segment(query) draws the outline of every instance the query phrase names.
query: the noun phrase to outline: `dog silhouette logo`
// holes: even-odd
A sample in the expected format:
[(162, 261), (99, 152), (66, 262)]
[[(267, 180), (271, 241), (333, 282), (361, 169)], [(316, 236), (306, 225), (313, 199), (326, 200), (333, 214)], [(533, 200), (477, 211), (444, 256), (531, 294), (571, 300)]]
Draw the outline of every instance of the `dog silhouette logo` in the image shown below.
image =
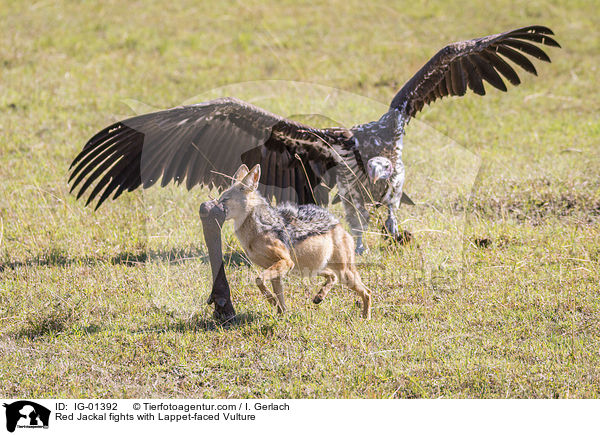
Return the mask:
[(8, 432), (14, 432), (16, 428), (48, 428), (50, 415), (51, 411), (43, 406), (33, 402), (24, 400), (2, 405), (6, 408), (6, 425)]

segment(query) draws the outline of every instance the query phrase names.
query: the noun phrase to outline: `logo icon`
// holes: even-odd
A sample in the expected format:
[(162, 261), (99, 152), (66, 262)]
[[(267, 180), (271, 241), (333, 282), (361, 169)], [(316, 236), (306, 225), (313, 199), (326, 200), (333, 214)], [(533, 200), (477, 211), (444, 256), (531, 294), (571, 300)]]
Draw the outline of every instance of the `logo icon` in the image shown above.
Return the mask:
[(31, 401), (21, 400), (23, 401), (17, 401), (10, 404), (2, 404), (6, 409), (6, 425), (8, 432), (14, 432), (16, 428), (48, 428), (49, 420), (51, 411), (43, 406)]

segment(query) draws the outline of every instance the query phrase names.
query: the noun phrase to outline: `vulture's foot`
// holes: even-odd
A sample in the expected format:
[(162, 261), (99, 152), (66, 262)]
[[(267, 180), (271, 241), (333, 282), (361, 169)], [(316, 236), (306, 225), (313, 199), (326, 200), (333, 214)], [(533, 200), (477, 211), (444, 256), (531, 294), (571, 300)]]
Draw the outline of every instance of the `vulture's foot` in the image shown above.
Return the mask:
[(390, 209), (388, 217), (385, 222), (383, 230), (387, 235), (387, 238), (392, 240), (397, 243), (401, 245), (406, 245), (413, 239), (413, 235), (409, 231), (405, 230), (399, 231), (398, 226), (397, 220), (394, 214), (392, 209)]
[(214, 299), (209, 299), (209, 304), (214, 302), (214, 308), (213, 317), (216, 321), (224, 323), (230, 321), (234, 319), (236, 315), (235, 311), (231, 302), (232, 301), (222, 297), (218, 297)]
[(402, 230), (397, 232), (393, 234), (388, 231), (384, 226), (383, 231), (386, 235), (387, 239), (404, 246), (408, 244), (413, 241), (414, 237), (412, 233), (406, 230)]
[(412, 233), (406, 230), (402, 230), (402, 231), (396, 234), (394, 240), (401, 245), (406, 245), (412, 241), (413, 237)]

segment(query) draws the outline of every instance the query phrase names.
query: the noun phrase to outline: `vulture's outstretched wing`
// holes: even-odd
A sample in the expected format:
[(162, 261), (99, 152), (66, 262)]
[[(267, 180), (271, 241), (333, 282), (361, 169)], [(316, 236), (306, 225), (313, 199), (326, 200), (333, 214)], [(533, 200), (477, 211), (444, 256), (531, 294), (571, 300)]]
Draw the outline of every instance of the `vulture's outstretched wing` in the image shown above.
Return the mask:
[(94, 185), (86, 204), (99, 197), (96, 209), (112, 194), (114, 200), (125, 191), (131, 191), (140, 186), (150, 187), (160, 179), (163, 187), (172, 181), (186, 184), (188, 190), (198, 184), (220, 187), (228, 187), (231, 180), (221, 174), (231, 176), (242, 163), (251, 166), (259, 162), (264, 171), (261, 177), (261, 191), (268, 197), (275, 196), (278, 201), (290, 200), (298, 203), (327, 202), (326, 193), (315, 188), (326, 172), (335, 165), (339, 158), (340, 144), (350, 139), (348, 132), (341, 129), (315, 129), (273, 114), (250, 104), (233, 98), (222, 98), (195, 105), (178, 107), (171, 109), (137, 116), (114, 124), (99, 132), (89, 140), (71, 165), (70, 183), (72, 192), (79, 186), (78, 198)]
[(498, 34), (451, 44), (442, 49), (409, 80), (394, 97), (389, 109), (404, 110), (407, 117), (414, 117), (423, 107), (425, 103), (429, 104), (439, 98), (450, 95), (463, 96), (469, 88), (479, 95), (486, 95), (482, 79), (504, 92), (507, 89), (502, 76), (515, 86), (521, 82), (514, 69), (504, 58), (508, 59), (528, 72), (537, 75), (534, 65), (523, 53), (544, 61), (551, 62), (546, 53), (533, 43), (541, 43), (549, 46), (560, 47), (558, 43), (548, 35), (554, 35), (549, 28), (541, 26), (530, 26)]

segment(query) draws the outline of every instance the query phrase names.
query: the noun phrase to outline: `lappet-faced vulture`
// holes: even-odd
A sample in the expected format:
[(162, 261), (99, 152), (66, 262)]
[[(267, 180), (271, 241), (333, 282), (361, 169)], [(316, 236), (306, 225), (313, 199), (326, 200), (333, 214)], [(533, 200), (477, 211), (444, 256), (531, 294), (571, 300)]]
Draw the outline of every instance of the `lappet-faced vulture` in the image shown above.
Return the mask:
[(514, 66), (533, 74), (538, 74), (529, 57), (549, 62), (549, 58), (539, 45), (559, 47), (550, 29), (543, 26), (530, 26), (502, 33), (448, 45), (432, 57), (399, 91), (393, 99), (388, 111), (378, 120), (348, 128), (315, 128), (287, 119), (235, 98), (224, 98), (142, 115), (118, 122), (100, 131), (89, 140), (71, 165), (70, 183), (78, 198), (87, 194), (87, 204), (96, 199), (98, 208), (108, 197), (117, 198), (125, 191), (149, 187), (158, 182), (163, 186), (173, 181), (190, 189), (196, 185), (227, 187), (230, 181), (223, 174), (231, 176), (243, 162), (250, 167), (259, 162), (263, 170), (260, 189), (263, 194), (278, 201), (327, 204), (329, 190), (323, 186), (337, 185), (352, 232), (357, 239), (357, 252), (364, 250), (361, 235), (370, 218), (365, 206), (369, 202), (388, 207), (387, 229), (393, 236), (399, 233), (394, 211), (401, 202), (411, 202), (403, 192), (405, 173), (402, 155), (404, 127), (424, 106), (444, 97), (465, 95), (469, 89), (480, 95), (485, 95), (484, 81), (502, 91), (507, 91), (506, 80), (515, 86), (521, 83)]

